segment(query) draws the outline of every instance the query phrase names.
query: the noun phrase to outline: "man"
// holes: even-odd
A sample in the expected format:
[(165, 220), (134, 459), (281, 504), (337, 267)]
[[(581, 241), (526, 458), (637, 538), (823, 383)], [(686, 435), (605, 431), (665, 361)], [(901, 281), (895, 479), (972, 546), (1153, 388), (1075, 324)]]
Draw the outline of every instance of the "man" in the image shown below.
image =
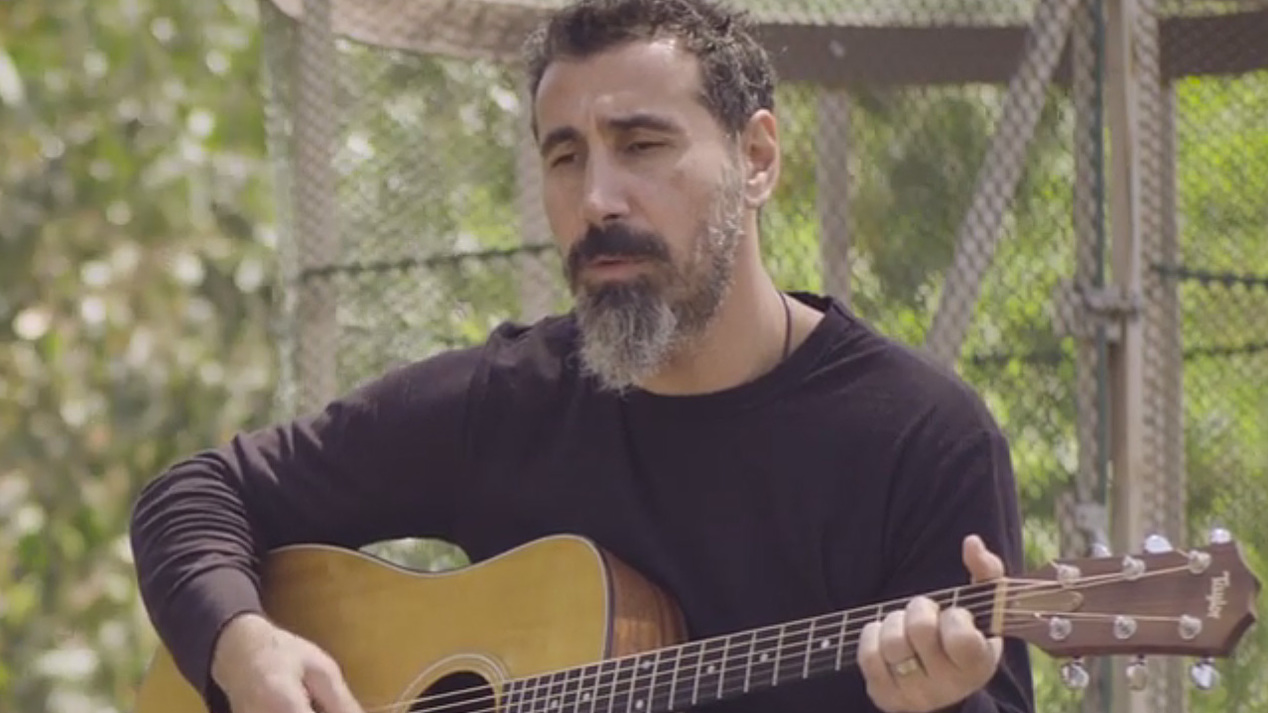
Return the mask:
[[(134, 513), (133, 543), (142, 592), (157, 629), (184, 673), (212, 704), (242, 713), (352, 713), (358, 709), (329, 656), (262, 618), (255, 565), (267, 549), (298, 541), (352, 546), (404, 536), (443, 537), (479, 560), (546, 534), (571, 531), (591, 538), (674, 595), (695, 639), (1001, 576), (1022, 557), (1014, 481), (1006, 443), (982, 404), (963, 384), (874, 332), (833, 299), (778, 291), (760, 261), (758, 214), (777, 184), (781, 166), (771, 67), (739, 16), (706, 0), (582, 0), (556, 13), (528, 45), (535, 135), (540, 147), (545, 206), (576, 302), (574, 312), (526, 327), (503, 325), (480, 347), (445, 353), (392, 372), (308, 418), (248, 434), (172, 467), (144, 491)], [(1021, 642), (986, 639), (962, 609), (940, 610), (918, 597), (905, 610), (868, 625), (860, 640), (857, 666), (846, 673), (753, 694), (716, 709), (740, 712), (1031, 711), (1033, 704), (1027, 654)]]

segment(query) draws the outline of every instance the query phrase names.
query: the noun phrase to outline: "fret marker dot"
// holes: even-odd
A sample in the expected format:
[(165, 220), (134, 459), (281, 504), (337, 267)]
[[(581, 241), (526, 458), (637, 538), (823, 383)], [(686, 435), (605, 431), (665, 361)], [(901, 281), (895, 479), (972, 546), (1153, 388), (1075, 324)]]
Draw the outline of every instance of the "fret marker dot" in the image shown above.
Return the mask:
[(644, 703), (642, 700), (638, 700), (637, 702), (636, 700), (635, 708), (640, 710), (644, 707)]
[(645, 670), (650, 669), (652, 665), (650, 661), (646, 661), (642, 663), (642, 668)]
[(759, 661), (764, 662), (768, 660), (768, 654), (766, 653), (762, 653), (759, 658)]
[(716, 672), (716, 666), (711, 664), (706, 669), (707, 673), (712, 674)]
[(590, 700), (591, 694), (587, 692), (583, 693), (582, 692), (581, 700), (586, 701)]
[(820, 649), (825, 649), (831, 646), (831, 638), (821, 640), (820, 645)]
[(557, 699), (552, 699), (550, 703), (550, 707), (553, 708), (558, 708), (559, 706), (559, 700)]

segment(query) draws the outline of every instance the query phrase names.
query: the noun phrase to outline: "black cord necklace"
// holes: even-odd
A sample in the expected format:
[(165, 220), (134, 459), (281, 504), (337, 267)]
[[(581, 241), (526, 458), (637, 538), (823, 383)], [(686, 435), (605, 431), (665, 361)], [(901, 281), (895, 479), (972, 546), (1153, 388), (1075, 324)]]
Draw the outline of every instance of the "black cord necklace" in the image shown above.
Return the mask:
[(783, 352), (781, 361), (786, 360), (789, 356), (791, 345), (791, 317), (790, 306), (787, 297), (784, 293), (780, 292), (781, 301), (783, 302), (785, 317), (785, 330)]

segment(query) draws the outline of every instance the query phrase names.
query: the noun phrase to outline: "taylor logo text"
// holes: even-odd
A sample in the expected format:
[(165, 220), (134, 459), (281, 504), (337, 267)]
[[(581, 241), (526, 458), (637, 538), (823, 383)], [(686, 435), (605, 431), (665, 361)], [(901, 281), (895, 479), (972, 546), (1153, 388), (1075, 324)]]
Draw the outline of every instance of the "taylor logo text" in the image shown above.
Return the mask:
[(1226, 591), (1230, 583), (1230, 575), (1227, 570), (1220, 575), (1211, 579), (1211, 586), (1210, 593), (1205, 596), (1208, 606), (1208, 618), (1217, 619), (1221, 617), (1223, 610), (1227, 603)]

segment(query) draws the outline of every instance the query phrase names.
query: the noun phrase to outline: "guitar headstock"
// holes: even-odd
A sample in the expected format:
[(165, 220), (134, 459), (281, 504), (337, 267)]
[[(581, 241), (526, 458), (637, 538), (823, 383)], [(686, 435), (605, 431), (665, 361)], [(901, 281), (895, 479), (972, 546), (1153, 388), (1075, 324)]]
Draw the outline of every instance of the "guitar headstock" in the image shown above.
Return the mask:
[(1208, 548), (1177, 551), (1160, 538), (1151, 538), (1145, 552), (1135, 555), (1061, 559), (1027, 575), (1009, 580), (998, 625), (1003, 634), (1024, 640), (1055, 657), (1072, 658), (1107, 655), (1167, 655), (1209, 658), (1229, 656), (1256, 618), (1256, 601), (1262, 584), (1246, 564), (1240, 547), (1221, 531)]

